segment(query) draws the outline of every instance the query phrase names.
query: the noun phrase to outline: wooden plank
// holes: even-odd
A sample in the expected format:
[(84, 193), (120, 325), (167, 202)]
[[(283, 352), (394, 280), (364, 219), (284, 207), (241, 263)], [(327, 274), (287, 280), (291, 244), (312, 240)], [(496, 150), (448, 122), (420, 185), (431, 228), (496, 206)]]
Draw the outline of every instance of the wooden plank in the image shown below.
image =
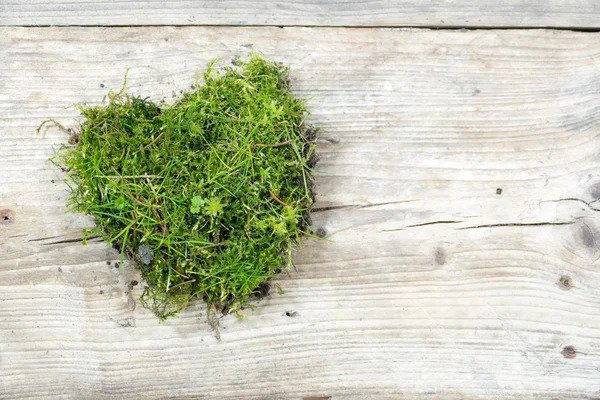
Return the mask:
[[(0, 210), (0, 242), (0, 398), (144, 398), (295, 399), (329, 396), (334, 399), (588, 399), (600, 397), (600, 244), (600, 157), (600, 34), (559, 31), (440, 31), (384, 29), (267, 28), (4, 28), (0, 30)], [(83, 247), (77, 240), (89, 219), (63, 212), (66, 192), (60, 173), (47, 160), (54, 146), (66, 141), (65, 134), (49, 127), (36, 137), (35, 126), (50, 116), (75, 124), (76, 111), (60, 107), (78, 101), (98, 105), (109, 88), (119, 89), (126, 66), (131, 66), (130, 89), (167, 102), (193, 84), (195, 71), (217, 56), (223, 65), (254, 50), (291, 66), (294, 92), (310, 98), (311, 121), (323, 127), (317, 150), (321, 156), (314, 224), (331, 242), (309, 241), (295, 255), (296, 268), (278, 281), (286, 293), (265, 299), (256, 313), (242, 320), (229, 316), (221, 320), (221, 344), (205, 322), (204, 305), (197, 304), (163, 326), (142, 307), (132, 307), (143, 285), (131, 286), (135, 272), (113, 268), (118, 253), (96, 240)]]
[(245, 25), (268, 26), (377, 26), (418, 27), (547, 27), (593, 29), (600, 28), (600, 4), (594, 0), (568, 0), (554, 1), (532, 0), (499, 0), (495, 1), (473, 0), (436, 1), (392, 0), (385, 1), (375, 0), (304, 1), (288, 0), (212, 0), (153, 1), (141, 0), (125, 1), (115, 0), (3, 0), (0, 4), (0, 25), (26, 26), (37, 25), (66, 26), (71, 25), (102, 26), (157, 25)]

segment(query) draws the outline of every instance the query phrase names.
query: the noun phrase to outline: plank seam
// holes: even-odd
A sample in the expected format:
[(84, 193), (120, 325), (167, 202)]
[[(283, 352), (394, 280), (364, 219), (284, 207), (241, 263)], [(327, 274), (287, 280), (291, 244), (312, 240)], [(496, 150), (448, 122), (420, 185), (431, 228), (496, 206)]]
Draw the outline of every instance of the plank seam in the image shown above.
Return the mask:
[(225, 24), (143, 24), (139, 25), (123, 24), (103, 24), (99, 25), (79, 24), (0, 24), (0, 27), (44, 28), (66, 28), (70, 27), (85, 28), (143, 28), (162, 27), (219, 28), (217, 27), (229, 28), (233, 27), (240, 28), (326, 28), (353, 29), (413, 29), (451, 31), (504, 30), (550, 30), (580, 32), (600, 32), (600, 27), (592, 27), (588, 26), (576, 27), (544, 26), (524, 25), (526, 26), (466, 26), (452, 25), (448, 26), (432, 25), (253, 25), (249, 24), (245, 25)]

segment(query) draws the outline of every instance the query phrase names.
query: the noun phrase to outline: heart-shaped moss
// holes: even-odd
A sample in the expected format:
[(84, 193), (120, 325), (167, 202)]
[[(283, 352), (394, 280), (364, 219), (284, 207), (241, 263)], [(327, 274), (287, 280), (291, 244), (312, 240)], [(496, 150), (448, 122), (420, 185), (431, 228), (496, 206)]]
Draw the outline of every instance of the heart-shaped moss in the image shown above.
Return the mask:
[(291, 263), (292, 246), (309, 227), (308, 210), (313, 201), (310, 171), (315, 161), (314, 153), (315, 129), (304, 124), (305, 103), (289, 93), (288, 68), (253, 55), (248, 60), (216, 72), (212, 61), (204, 75), (204, 83), (172, 105), (158, 106), (147, 99), (125, 94), (125, 87), (118, 93), (109, 93), (110, 103), (104, 107), (79, 107), (84, 119), (79, 130), (71, 138), (71, 146), (64, 145), (56, 154), (53, 161), (67, 171), (67, 182), (71, 190), (70, 203), (74, 210), (94, 216), (97, 227), (87, 233), (97, 233), (135, 261), (147, 283), (141, 302), (162, 319), (175, 314), (194, 298), (204, 298), (209, 305), (224, 312), (238, 312), (258, 293), (264, 293), (268, 280)]

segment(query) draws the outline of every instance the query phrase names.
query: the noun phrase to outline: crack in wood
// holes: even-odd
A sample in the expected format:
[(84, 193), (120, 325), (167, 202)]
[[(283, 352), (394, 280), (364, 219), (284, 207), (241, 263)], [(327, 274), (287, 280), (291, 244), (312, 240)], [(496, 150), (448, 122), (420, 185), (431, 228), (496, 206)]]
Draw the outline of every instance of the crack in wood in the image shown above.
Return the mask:
[(537, 226), (551, 226), (570, 225), (576, 223), (573, 221), (569, 222), (548, 222), (526, 223), (514, 223), (494, 224), (490, 224), (473, 226), (467, 227), (457, 228), (457, 230), (475, 229), (482, 228), (505, 227), (514, 227)]
[(339, 144), (340, 142), (340, 140), (339, 139), (322, 136), (317, 139), (318, 141), (322, 141), (326, 142), (330, 144)]
[(577, 198), (563, 198), (565, 199), (549, 200), (544, 200), (539, 203), (550, 202), (557, 202), (570, 201), (574, 201), (579, 202), (584, 204), (590, 209), (593, 211), (600, 211), (600, 208), (596, 208), (591, 205), (593, 203), (597, 201), (598, 200), (595, 200), (591, 202), (586, 202), (585, 200)]
[[(72, 239), (67, 239), (53, 242), (45, 243), (41, 244), (46, 246), (60, 244), (74, 243), (81, 242), (85, 239), (82, 237), (78, 238)], [(87, 239), (88, 241), (99, 238), (101, 236), (95, 235), (93, 236), (89, 236)]]
[(403, 230), (409, 228), (419, 227), (431, 225), (444, 224), (453, 224), (462, 223), (465, 221), (446, 220), (443, 220), (439, 221), (433, 221), (419, 224), (409, 225), (403, 228), (390, 229), (382, 230), (382, 232), (390, 232)]
[(56, 236), (51, 236), (47, 237), (37, 238), (28, 240), (28, 242), (35, 242), (42, 241), (50, 239), (53, 239), (58, 237), (60, 236), (54, 235)]
[(380, 206), (395, 204), (406, 203), (417, 201), (418, 200), (400, 200), (398, 201), (393, 201), (387, 202), (375, 203), (364, 205), (355, 204), (334, 206), (318, 207), (311, 209), (311, 213), (316, 213), (334, 210), (352, 208), (358, 208), (358, 209), (375, 207)]
[(326, 212), (326, 211), (342, 209), (349, 208), (356, 208), (359, 206), (357, 205), (343, 205), (339, 206), (331, 206), (314, 208), (309, 212), (313, 213)]
[(440, 221), (435, 221), (424, 223), (406, 226), (406, 228), (418, 227), (430, 225), (443, 224), (452, 224), (461, 223), (465, 221), (446, 220), (442, 220)]

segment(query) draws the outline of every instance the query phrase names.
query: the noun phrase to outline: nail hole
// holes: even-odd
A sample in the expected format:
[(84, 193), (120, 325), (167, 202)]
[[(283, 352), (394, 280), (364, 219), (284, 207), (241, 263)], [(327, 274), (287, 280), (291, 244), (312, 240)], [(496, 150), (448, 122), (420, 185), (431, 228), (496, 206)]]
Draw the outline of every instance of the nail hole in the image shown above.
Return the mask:
[(556, 284), (559, 288), (565, 291), (569, 290), (573, 287), (572, 280), (569, 276), (563, 275), (557, 280)]
[(497, 187), (496, 192), (497, 195), (501, 195), (503, 190), (502, 188), (498, 188)]
[(2, 209), (4, 210), (0, 210), (0, 224), (4, 225), (13, 223), (15, 218), (14, 212), (8, 209)]
[(565, 346), (561, 352), (561, 353), (564, 357), (568, 359), (572, 359), (576, 358), (576, 348), (573, 346)]
[(325, 237), (327, 233), (325, 229), (321, 227), (317, 229), (315, 233), (317, 237), (323, 238)]
[(299, 316), (298, 312), (293, 311), (289, 311), (285, 312), (285, 314), (287, 317), (293, 317), (291, 318)]

